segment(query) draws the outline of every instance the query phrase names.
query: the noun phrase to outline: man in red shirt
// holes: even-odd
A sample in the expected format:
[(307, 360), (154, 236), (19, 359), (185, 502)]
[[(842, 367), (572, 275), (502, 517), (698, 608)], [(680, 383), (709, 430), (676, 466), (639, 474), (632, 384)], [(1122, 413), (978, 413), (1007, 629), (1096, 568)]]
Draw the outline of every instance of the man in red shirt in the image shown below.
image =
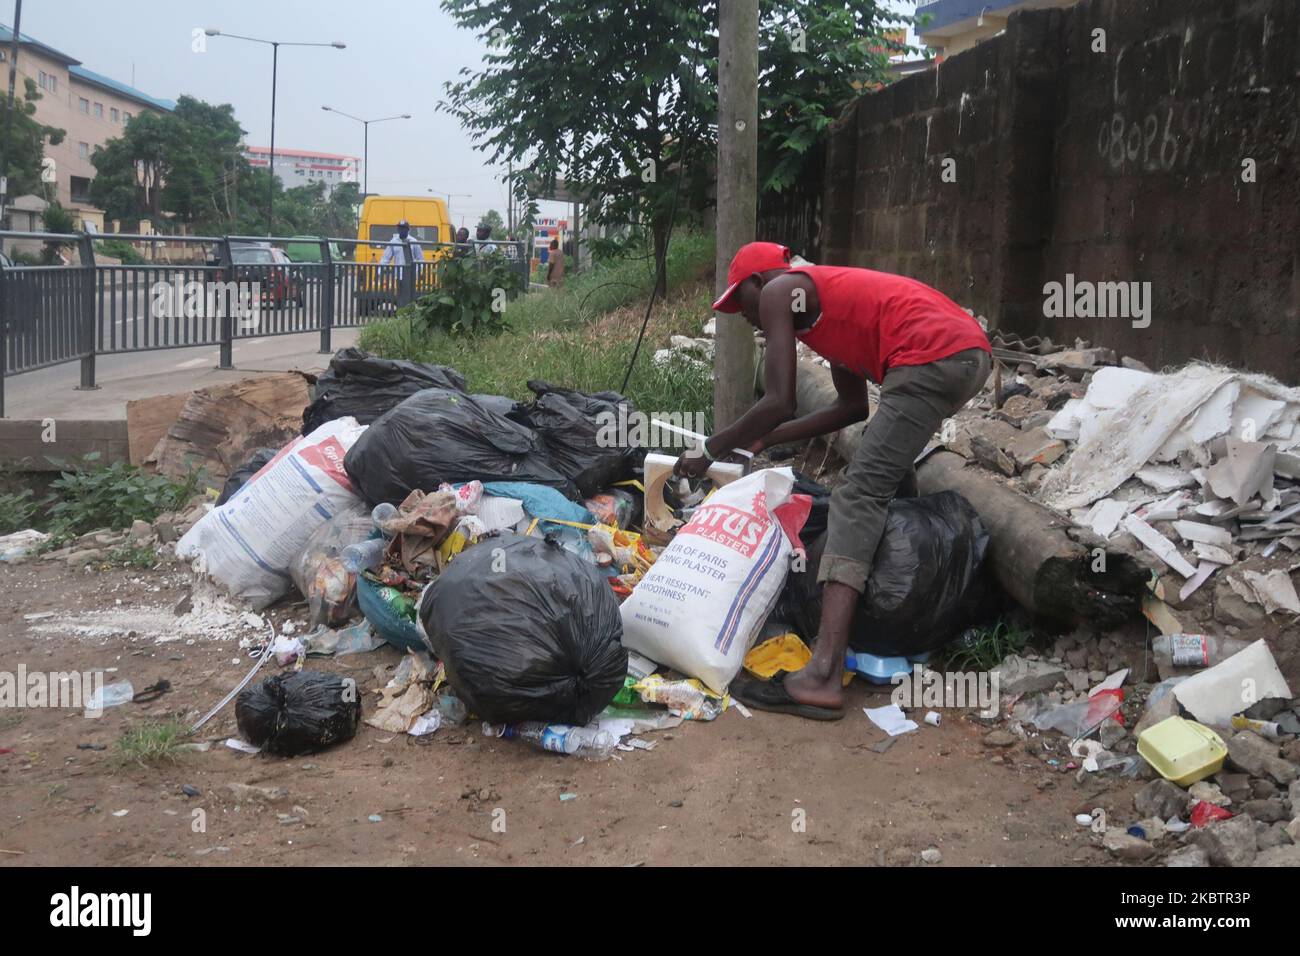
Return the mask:
[[(826, 266), (791, 266), (787, 247), (758, 241), (740, 248), (729, 267), (727, 291), (712, 305), (715, 311), (741, 314), (765, 335), (764, 396), (739, 419), (678, 459), (675, 472), (685, 477), (701, 477), (712, 462), (738, 447), (753, 451), (834, 432), (868, 417), (867, 379), (881, 385), (880, 400), (840, 486), (832, 495), (825, 551), (817, 575), (823, 585), (822, 616), (812, 659), (804, 669), (766, 682), (742, 681), (732, 685), (732, 695), (757, 708), (821, 719), (843, 717), (842, 674), (853, 612), (866, 583), (892, 497), (916, 495), (914, 462), (944, 420), (965, 405), (982, 387), (992, 366), (988, 338), (973, 317), (941, 293), (911, 278), (864, 269)], [(796, 340), (828, 359), (838, 396), (832, 405), (796, 419)]]

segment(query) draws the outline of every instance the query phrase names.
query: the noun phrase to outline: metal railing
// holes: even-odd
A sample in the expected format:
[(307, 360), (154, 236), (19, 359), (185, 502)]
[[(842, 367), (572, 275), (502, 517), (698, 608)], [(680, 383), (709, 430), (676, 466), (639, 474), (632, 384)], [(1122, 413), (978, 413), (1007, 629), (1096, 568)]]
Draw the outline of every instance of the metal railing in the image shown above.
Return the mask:
[[(4, 415), (5, 378), (71, 361), (81, 361), (80, 389), (94, 389), (96, 356), (203, 346), (218, 348), (217, 368), (233, 369), (233, 345), (239, 339), (319, 332), (321, 353), (330, 353), (333, 328), (357, 327), (389, 315), (436, 288), (439, 263), (449, 258), (477, 255), (475, 244), (418, 242), (400, 244), (340, 238), (76, 234), (0, 231), (0, 239), (42, 244), (46, 251), (75, 250), (75, 263), (29, 265), (0, 260), (0, 418)], [(145, 263), (97, 262), (95, 244), (121, 240), (147, 251)], [(525, 242), (494, 242), (522, 277), (521, 288), (528, 289), (529, 251)], [(292, 246), (299, 260), (295, 262), (285, 252)]]

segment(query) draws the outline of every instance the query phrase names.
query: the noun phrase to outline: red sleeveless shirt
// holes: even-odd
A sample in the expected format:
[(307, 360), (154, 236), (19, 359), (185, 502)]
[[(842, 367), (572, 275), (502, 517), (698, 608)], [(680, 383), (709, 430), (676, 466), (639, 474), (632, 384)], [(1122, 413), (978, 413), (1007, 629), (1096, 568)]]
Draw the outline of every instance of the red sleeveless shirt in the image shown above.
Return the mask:
[(794, 331), (797, 338), (823, 357), (879, 384), (891, 367), (927, 364), (975, 347), (991, 353), (990, 342), (974, 317), (941, 293), (916, 280), (902, 276), (854, 267), (800, 266), (788, 271), (809, 276), (816, 288), (822, 312), (810, 329)]

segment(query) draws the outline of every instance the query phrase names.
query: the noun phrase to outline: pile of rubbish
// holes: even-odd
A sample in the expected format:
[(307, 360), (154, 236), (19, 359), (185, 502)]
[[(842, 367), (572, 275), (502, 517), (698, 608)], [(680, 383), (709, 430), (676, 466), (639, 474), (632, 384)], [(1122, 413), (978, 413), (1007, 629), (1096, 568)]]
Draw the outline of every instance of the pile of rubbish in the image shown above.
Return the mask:
[(1157, 637), (1152, 648), (1162, 673), (1172, 674), (1145, 692), (1130, 685), (1127, 667), (1106, 675), (1096, 672), (1075, 675), (1058, 664), (1035, 655), (1011, 655), (994, 671), (1001, 699), (1000, 713), (981, 716), (1005, 720), (1005, 727), (986, 734), (984, 745), (994, 749), (1020, 745), (1053, 772), (1073, 773), (1081, 784), (1091, 775), (1104, 773), (1150, 781), (1136, 793), (1131, 819), (1121, 809), (1089, 805), (1079, 811), (1076, 823), (1095, 834), (1097, 845), (1119, 860), (1134, 862), (1164, 861), (1167, 866), (1300, 865), (1300, 706), (1263, 640), (1230, 642), (1180, 637)]
[[(727, 688), (743, 667), (764, 676), (805, 664), (820, 605), (814, 570), (825, 530), (829, 491), (784, 467), (721, 466), (698, 486), (670, 477), (673, 457), (605, 441), (604, 427), (634, 411), (626, 398), (611, 392), (590, 394), (533, 380), (529, 402), (466, 393), (464, 379), (451, 368), (380, 360), (349, 348), (336, 355), (304, 414), (304, 433), (278, 449), (257, 449), (228, 479), (219, 502), (176, 541), (175, 553), (257, 611), (299, 593), (308, 605), (308, 633), (275, 637), (237, 690), (236, 713), (245, 746), (292, 756), (349, 739), (361, 722), (390, 732), (423, 735), (476, 717), (490, 736), (524, 739), (543, 749), (594, 757), (654, 746), (639, 735), (690, 720), (712, 720), (734, 706)], [(873, 636), (857, 653), (920, 654), (960, 634), (979, 601), (986, 535), (973, 508), (956, 494), (895, 503), (877, 568), (861, 606), (858, 633)], [(309, 655), (363, 653), (386, 642), (407, 652), (402, 665), (368, 703), (336, 686), (330, 674), (303, 669)], [(269, 657), (296, 673), (250, 682)]]
[(1196, 364), (1160, 374), (1082, 341), (1065, 351), (1047, 342), (994, 335), (995, 355), (1003, 369), (973, 406), (959, 414), (940, 444), (1001, 477), (1106, 547), (1131, 553), (1152, 570), (1154, 579), (1142, 611), (1163, 634), (1204, 633), (1228, 637), (1253, 627), (1293, 628), (1300, 615), (1294, 572), (1300, 568), (1300, 392), (1266, 376)]

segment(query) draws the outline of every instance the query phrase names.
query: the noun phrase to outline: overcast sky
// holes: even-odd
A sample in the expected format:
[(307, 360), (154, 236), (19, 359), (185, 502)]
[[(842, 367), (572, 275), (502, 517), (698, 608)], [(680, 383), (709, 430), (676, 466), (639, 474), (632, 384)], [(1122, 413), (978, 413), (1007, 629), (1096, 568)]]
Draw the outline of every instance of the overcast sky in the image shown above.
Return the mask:
[[(446, 81), (454, 79), (461, 67), (478, 67), (485, 46), (468, 32), (457, 28), (434, 0), (28, 0), (23, 7), (22, 32), (79, 60), (91, 69), (132, 85), (154, 96), (174, 99), (185, 93), (212, 103), (232, 103), (250, 144), (266, 146), (270, 137), (271, 47), (223, 37), (206, 37), (206, 52), (192, 52), (192, 31), (206, 27), (275, 41), (346, 42), (347, 49), (280, 47), (275, 145), (362, 156), (363, 126), (319, 108), (325, 104), (364, 118), (410, 113), (413, 118), (370, 125), (370, 192), (425, 194), (429, 188), (450, 196), (452, 218), (471, 225), (490, 207), (505, 214), (504, 170), (488, 167), (454, 117), (434, 111)], [(0, 21), (12, 23), (12, 0), (0, 0)], [(565, 215), (565, 206), (543, 203), (542, 213)], [(894, 0), (894, 6), (911, 11), (914, 2)]]

